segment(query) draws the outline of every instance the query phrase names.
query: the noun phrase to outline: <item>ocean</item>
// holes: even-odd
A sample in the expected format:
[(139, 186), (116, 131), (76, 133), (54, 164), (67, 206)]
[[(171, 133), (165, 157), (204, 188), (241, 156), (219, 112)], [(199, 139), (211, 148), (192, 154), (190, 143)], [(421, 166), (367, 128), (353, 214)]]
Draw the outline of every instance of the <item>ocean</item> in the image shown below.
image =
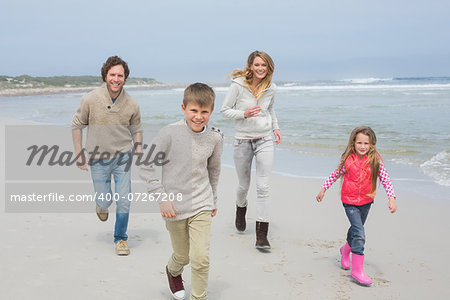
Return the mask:
[[(363, 125), (371, 126), (377, 135), (377, 148), (383, 159), (395, 185), (409, 185), (419, 193), (430, 194), (442, 199), (448, 199), (450, 188), (450, 77), (431, 78), (371, 78), (318, 81), (287, 82), (279, 83), (275, 103), (275, 108), (283, 137), (282, 143), (276, 147), (274, 172), (301, 178), (325, 178), (334, 170), (347, 143), (349, 135), (353, 128)], [(45, 123), (69, 126), (71, 119), (79, 104), (82, 94), (66, 94), (42, 95), (0, 98), (0, 116)], [(148, 89), (127, 91), (140, 103), (143, 124), (160, 128), (184, 117), (180, 108), (184, 89)], [(223, 159), (225, 165), (233, 166), (232, 153), (232, 145), (234, 130), (233, 121), (224, 119), (219, 112), (229, 87), (217, 86), (215, 90), (217, 95), (215, 109), (210, 121), (212, 125), (221, 129), (225, 136), (225, 148)]]

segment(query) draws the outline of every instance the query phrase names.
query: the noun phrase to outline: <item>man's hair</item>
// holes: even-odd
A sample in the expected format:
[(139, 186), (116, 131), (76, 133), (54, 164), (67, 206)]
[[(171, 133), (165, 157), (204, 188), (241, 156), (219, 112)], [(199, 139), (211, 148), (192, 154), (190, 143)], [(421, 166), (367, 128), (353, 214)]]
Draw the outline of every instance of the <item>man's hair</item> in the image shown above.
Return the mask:
[(185, 89), (184, 93), (183, 104), (186, 107), (189, 103), (196, 102), (199, 106), (204, 107), (211, 107), (211, 109), (215, 109), (214, 108), (215, 93), (211, 87), (206, 84), (202, 83), (195, 83), (190, 85)]
[(101, 71), (103, 81), (106, 82), (106, 77), (108, 72), (111, 67), (118, 65), (122, 65), (124, 69), (125, 81), (128, 77), (130, 72), (128, 66), (126, 62), (119, 57), (117, 56), (110, 56), (103, 65)]

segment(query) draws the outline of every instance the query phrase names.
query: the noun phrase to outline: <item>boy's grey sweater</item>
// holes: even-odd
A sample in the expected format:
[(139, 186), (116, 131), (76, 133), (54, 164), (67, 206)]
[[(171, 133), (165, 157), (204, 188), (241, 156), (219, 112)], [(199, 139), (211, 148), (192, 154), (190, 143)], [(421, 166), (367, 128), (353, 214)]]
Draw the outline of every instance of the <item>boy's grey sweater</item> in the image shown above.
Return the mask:
[[(258, 101), (245, 83), (243, 77), (239, 77), (233, 79), (221, 110), (222, 115), (228, 118), (235, 120), (235, 138), (252, 138), (268, 136), (272, 134), (272, 130), (279, 129), (276, 115), (273, 107), (276, 88), (276, 86), (273, 82), (266, 90), (260, 91), (265, 93)], [(244, 112), (249, 108), (256, 105), (261, 107), (261, 113), (256, 117), (244, 118)]]
[[(174, 203), (177, 209), (175, 218), (164, 218), (169, 221), (183, 220), (195, 215), (201, 211), (216, 209), (218, 181), (221, 167), (221, 157), (223, 145), (223, 134), (218, 130), (208, 125), (202, 133), (194, 133), (185, 123), (185, 119), (165, 127), (161, 130), (152, 142), (156, 146), (152, 156), (161, 151), (167, 155), (164, 160), (169, 162), (159, 167), (152, 164), (147, 166), (141, 165), (140, 176), (146, 183), (148, 193), (162, 193), (175, 199)], [(158, 176), (156, 168), (162, 168), (162, 173)], [(181, 201), (176, 200), (179, 193), (183, 196)], [(144, 154), (146, 158), (150, 149), (146, 149)]]

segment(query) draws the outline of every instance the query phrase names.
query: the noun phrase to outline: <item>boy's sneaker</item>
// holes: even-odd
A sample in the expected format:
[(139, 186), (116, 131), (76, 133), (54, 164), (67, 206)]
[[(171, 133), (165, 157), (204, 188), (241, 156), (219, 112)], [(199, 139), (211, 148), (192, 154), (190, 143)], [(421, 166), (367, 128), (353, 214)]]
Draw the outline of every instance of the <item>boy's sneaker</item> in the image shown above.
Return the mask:
[(166, 265), (166, 271), (168, 279), (169, 285), (169, 289), (174, 299), (179, 300), (185, 299), (185, 292), (183, 282), (181, 275), (179, 275), (175, 277), (172, 276), (168, 270), (168, 268)]
[(96, 213), (99, 219), (103, 222), (107, 221), (109, 213), (107, 208), (105, 209), (100, 208), (97, 204), (96, 209)]
[(130, 254), (130, 251), (128, 247), (127, 241), (123, 240), (121, 240), (116, 243), (116, 254), (121, 256), (125, 256)]

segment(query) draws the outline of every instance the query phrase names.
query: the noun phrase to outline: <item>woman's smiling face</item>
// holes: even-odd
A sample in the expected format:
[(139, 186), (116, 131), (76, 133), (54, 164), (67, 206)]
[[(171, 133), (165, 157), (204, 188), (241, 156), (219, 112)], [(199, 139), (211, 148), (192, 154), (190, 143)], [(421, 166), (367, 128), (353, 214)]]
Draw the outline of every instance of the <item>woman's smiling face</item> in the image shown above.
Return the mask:
[(253, 61), (253, 62), (250, 68), (253, 73), (253, 79), (255, 79), (259, 81), (263, 80), (266, 76), (268, 72), (268, 68), (267, 64), (261, 57), (257, 56)]

